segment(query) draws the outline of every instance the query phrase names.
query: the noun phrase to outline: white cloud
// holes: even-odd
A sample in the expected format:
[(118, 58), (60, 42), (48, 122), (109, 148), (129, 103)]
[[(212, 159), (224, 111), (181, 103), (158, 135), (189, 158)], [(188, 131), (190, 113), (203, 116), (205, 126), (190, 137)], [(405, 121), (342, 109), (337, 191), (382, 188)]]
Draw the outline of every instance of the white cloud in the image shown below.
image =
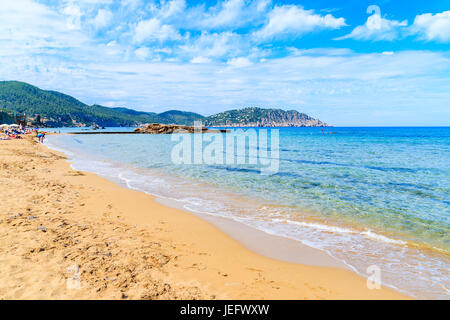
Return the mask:
[(136, 56), (141, 59), (145, 59), (149, 57), (151, 54), (151, 50), (147, 47), (140, 47), (134, 51)]
[(171, 26), (166, 24), (161, 24), (161, 21), (155, 18), (152, 18), (148, 20), (142, 20), (136, 25), (134, 37), (135, 42), (140, 43), (147, 41), (153, 41), (157, 40), (159, 41), (174, 40), (178, 40), (182, 38), (178, 31)]
[(244, 0), (228, 0), (223, 2), (219, 2), (216, 7), (212, 8), (209, 13), (205, 14), (205, 16), (201, 22), (202, 26), (208, 26), (211, 28), (222, 26), (228, 26), (240, 23), (240, 16), (241, 16), (245, 6)]
[(111, 11), (106, 9), (100, 9), (95, 17), (93, 21), (93, 24), (96, 29), (101, 29), (106, 27), (110, 25), (111, 21), (112, 21), (113, 15)]
[(236, 57), (238, 58), (233, 58), (227, 62), (228, 65), (238, 68), (245, 67), (249, 66), (253, 64), (247, 57)]
[(225, 0), (223, 1), (218, 1), (216, 5), (209, 7), (205, 7), (205, 5), (200, 5), (188, 8), (185, 11), (183, 17), (178, 17), (183, 21), (183, 25), (193, 29), (202, 31), (209, 30), (226, 30), (231, 31), (243, 27), (261, 24), (264, 20), (265, 15), (270, 8), (271, 0)]
[(353, 29), (351, 33), (342, 37), (336, 38), (336, 40), (340, 40), (352, 38), (358, 40), (369, 40), (378, 41), (383, 40), (388, 41), (392, 41), (402, 36), (402, 28), (406, 27), (408, 24), (407, 20), (402, 21), (390, 20), (386, 19), (381, 16), (379, 12), (375, 12), (373, 15), (369, 16), (365, 24), (357, 27)]
[(74, 3), (74, 2), (79, 4), (88, 5), (102, 5), (111, 4), (115, 1), (113, 0), (63, 0), (60, 2)]
[(122, 54), (123, 54), (124, 50), (114, 39), (113, 41), (111, 41), (105, 45), (104, 52), (109, 55), (114, 55), (118, 56)]
[[(71, 24), (67, 24), (66, 17), (46, 6), (31, 0), (15, 0), (4, 2), (0, 8), (0, 53), (4, 54), (8, 53), (17, 55), (24, 54), (28, 55), (40, 53), (45, 49), (48, 54), (54, 54), (55, 50), (79, 47), (89, 39)], [(77, 10), (73, 11), (68, 10), (77, 14)]]
[(123, 12), (135, 12), (144, 6), (144, 0), (121, 0), (120, 2), (120, 6), (119, 10)]
[(219, 59), (224, 57), (235, 56), (241, 53), (245, 45), (240, 35), (232, 32), (214, 33), (203, 32), (196, 40), (188, 44), (180, 46), (182, 53), (194, 57), (203, 57)]
[(157, 52), (166, 54), (170, 54), (174, 51), (170, 48), (167, 47), (163, 48), (155, 48), (154, 51)]
[(198, 63), (196, 64), (205, 63), (210, 63), (211, 61), (211, 59), (206, 57), (198, 56), (199, 57), (195, 57), (189, 62), (194, 63)]
[(416, 16), (412, 25), (408, 27), (408, 20), (399, 21), (382, 18), (378, 7), (373, 6), (377, 8), (373, 15), (369, 16), (365, 24), (357, 27), (349, 34), (335, 39), (336, 40), (350, 39), (380, 41), (391, 41), (401, 39), (408, 36), (417, 36), (418, 39), (429, 41), (433, 41), (445, 43), (450, 41), (450, 10), (435, 14), (427, 13)]
[(82, 14), (79, 6), (75, 4), (71, 3), (64, 7), (64, 8), (62, 12), (67, 16), (67, 27), (70, 29), (80, 29), (81, 25), (81, 18)]
[(186, 7), (186, 3), (185, 0), (172, 0), (167, 2), (163, 2), (161, 8), (159, 9), (159, 13), (162, 19), (168, 19), (166, 18), (176, 17), (183, 13)]
[(271, 0), (218, 0), (216, 4), (211, 5), (207, 2), (189, 5), (185, 0), (152, 1), (150, 4), (137, 6), (134, 10), (142, 14), (149, 13), (152, 18), (158, 19), (164, 24), (169, 24), (178, 29), (189, 29), (199, 31), (225, 31), (223, 30), (232, 31), (240, 27), (248, 26), (262, 23), (264, 18), (271, 6)]
[(270, 0), (260, 0), (256, 2), (256, 9), (258, 12), (262, 12), (266, 10), (270, 5), (272, 1)]
[(306, 10), (301, 7), (293, 5), (285, 5), (283, 6), (276, 6), (269, 14), (269, 21), (264, 25), (262, 29), (256, 32), (255, 35), (258, 38), (270, 38), (285, 34), (299, 35), (319, 29), (337, 29), (345, 25), (345, 18), (336, 18), (330, 14), (324, 16), (317, 14), (315, 14), (313, 10)]
[(417, 34), (423, 39), (429, 41), (446, 42), (450, 42), (450, 10), (435, 14), (428, 13), (420, 15), (417, 15), (411, 28), (412, 32)]

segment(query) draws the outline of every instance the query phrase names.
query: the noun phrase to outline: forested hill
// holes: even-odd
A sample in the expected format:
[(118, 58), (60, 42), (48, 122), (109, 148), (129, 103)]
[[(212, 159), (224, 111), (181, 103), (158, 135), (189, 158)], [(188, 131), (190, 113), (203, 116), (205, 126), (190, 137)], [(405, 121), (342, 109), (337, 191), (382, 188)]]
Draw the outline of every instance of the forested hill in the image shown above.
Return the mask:
[[(77, 126), (91, 126), (95, 124), (106, 127), (133, 126), (149, 123), (192, 125), (194, 121), (200, 120), (207, 126), (219, 126), (242, 127), (246, 126), (275, 127), (326, 126), (326, 124), (305, 114), (294, 110), (286, 111), (279, 109), (264, 109), (255, 107), (231, 110), (207, 117), (191, 112), (172, 110), (161, 113), (143, 112), (125, 108), (113, 108), (96, 105), (88, 105), (68, 95), (59, 92), (43, 90), (26, 83), (15, 81), (0, 81), (0, 110), (7, 109), (11, 113), (15, 112), (21, 114), (25, 113), (29, 121), (48, 127)], [(8, 114), (3, 114), (6, 123), (7, 119)]]
[(100, 126), (133, 126), (145, 123), (151, 123), (156, 122), (160, 123), (191, 124), (195, 120), (200, 120), (204, 118), (203, 116), (195, 113), (179, 111), (170, 111), (159, 114), (150, 112), (141, 112), (125, 108), (111, 108), (98, 105), (89, 106), (70, 96), (54, 91), (46, 91), (26, 83), (14, 81), (0, 81), (0, 108), (4, 108), (17, 113), (24, 113), (29, 117), (34, 118), (39, 114), (41, 122), (47, 126), (52, 126), (56, 127), (63, 126), (91, 125), (96, 124)]
[(294, 110), (287, 111), (279, 109), (265, 109), (254, 107), (249, 107), (249, 108), (230, 110), (206, 118), (205, 122), (207, 126), (224, 127), (286, 127), (313, 127), (328, 126), (326, 123)]
[(0, 110), (0, 124), (13, 124), (15, 122), (13, 117), (5, 111)]

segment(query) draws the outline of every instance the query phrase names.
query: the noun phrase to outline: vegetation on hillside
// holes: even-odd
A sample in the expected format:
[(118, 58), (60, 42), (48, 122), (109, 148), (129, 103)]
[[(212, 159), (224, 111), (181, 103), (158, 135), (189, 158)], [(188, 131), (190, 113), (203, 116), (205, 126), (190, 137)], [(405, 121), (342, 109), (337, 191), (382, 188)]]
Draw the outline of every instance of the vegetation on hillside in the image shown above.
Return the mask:
[[(210, 127), (231, 126), (259, 126), (263, 127), (286, 126), (326, 126), (326, 124), (305, 114), (294, 110), (286, 111), (279, 109), (264, 109), (255, 107), (231, 110), (207, 117), (191, 112), (172, 110), (161, 113), (145, 112), (124, 108), (113, 108), (96, 105), (89, 106), (68, 95), (53, 91), (46, 91), (26, 83), (15, 81), (0, 81), (0, 109), (5, 108), (11, 111), (26, 115), (29, 121), (50, 127), (75, 126), (91, 126), (95, 124), (106, 127), (127, 126), (135, 126), (148, 123), (191, 125), (197, 120), (202, 120), (203, 124)], [(6, 123), (8, 114), (3, 115)]]
[(14, 118), (5, 110), (0, 110), (0, 124), (11, 124), (15, 123)]
[(176, 113), (168, 112), (161, 114), (146, 112), (141, 112), (125, 108), (111, 108), (98, 105), (89, 106), (70, 96), (58, 92), (42, 90), (34, 86), (22, 82), (14, 81), (2, 81), (0, 84), (0, 107), (25, 114), (32, 119), (39, 115), (43, 124), (54, 127), (63, 126), (72, 126), (83, 125), (90, 126), (96, 124), (100, 126), (133, 126), (146, 123), (160, 122), (158, 123), (192, 124), (193, 119), (203, 119), (201, 115), (189, 112), (176, 111)]
[(169, 120), (171, 122), (169, 123), (180, 124), (193, 125), (194, 121), (202, 121), (205, 117), (196, 113), (175, 110), (171, 110), (158, 114), (159, 116)]
[(303, 113), (293, 110), (287, 111), (279, 109), (265, 109), (254, 107), (249, 107), (249, 108), (230, 110), (205, 118), (205, 122), (207, 126), (256, 126), (274, 127), (278, 126), (283, 127), (318, 126), (326, 126), (326, 124)]

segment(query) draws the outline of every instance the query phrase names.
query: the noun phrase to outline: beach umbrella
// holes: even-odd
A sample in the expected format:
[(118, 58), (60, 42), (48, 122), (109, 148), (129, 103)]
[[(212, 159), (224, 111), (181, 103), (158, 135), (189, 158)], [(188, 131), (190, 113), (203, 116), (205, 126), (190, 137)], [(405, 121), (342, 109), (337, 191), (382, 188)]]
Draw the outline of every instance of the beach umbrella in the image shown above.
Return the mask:
[(19, 127), (19, 125), (15, 124), (11, 124), (10, 127)]

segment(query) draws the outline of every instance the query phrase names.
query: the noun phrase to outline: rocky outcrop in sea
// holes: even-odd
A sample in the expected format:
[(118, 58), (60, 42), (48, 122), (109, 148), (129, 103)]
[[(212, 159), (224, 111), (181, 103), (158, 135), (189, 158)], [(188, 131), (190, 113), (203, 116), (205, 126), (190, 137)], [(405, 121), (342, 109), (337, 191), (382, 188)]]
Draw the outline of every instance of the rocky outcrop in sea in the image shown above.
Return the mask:
[(221, 132), (227, 132), (227, 130), (221, 130), (209, 129), (205, 127), (197, 128), (199, 127), (179, 125), (170, 124), (168, 125), (156, 123), (151, 123), (153, 124), (148, 124), (138, 128), (134, 129), (135, 133), (158, 134), (163, 134), (186, 133), (197, 133), (216, 132), (214, 133)]

